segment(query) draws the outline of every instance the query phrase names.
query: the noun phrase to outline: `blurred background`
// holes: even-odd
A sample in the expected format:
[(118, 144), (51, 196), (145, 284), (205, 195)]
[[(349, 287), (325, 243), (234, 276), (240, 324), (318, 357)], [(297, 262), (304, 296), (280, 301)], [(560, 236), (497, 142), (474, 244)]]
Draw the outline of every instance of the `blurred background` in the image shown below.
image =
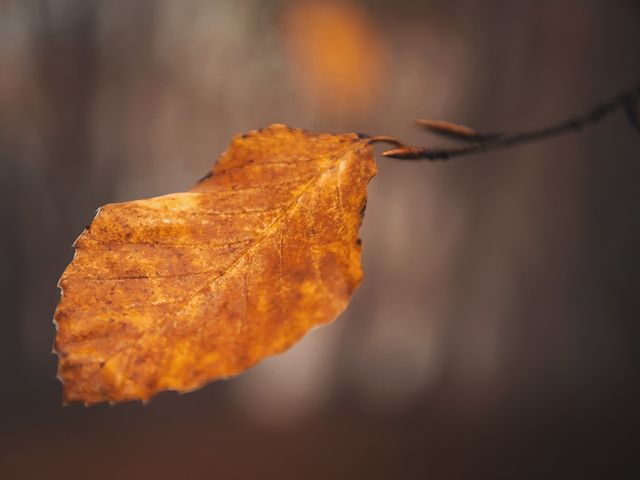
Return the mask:
[(413, 127), (414, 117), (440, 118), (468, 124), (485, 131), (536, 127), (566, 118), (632, 86), (640, 77), (640, 2), (628, 0), (267, 1), (249, 0), (189, 1), (0, 0), (0, 356), (0, 478), (19, 478), (460, 478), (630, 478), (639, 454), (640, 291), (640, 137), (619, 114), (589, 131), (526, 146), (437, 164), (402, 162), (378, 157), (379, 173), (371, 184), (363, 231), (365, 279), (347, 311), (333, 324), (310, 333), (288, 353), (265, 361), (237, 379), (214, 383), (190, 395), (161, 394), (144, 407), (138, 404), (62, 407), (54, 355), (52, 315), (60, 294), (55, 284), (73, 254), (71, 245), (100, 205), (187, 189), (210, 168), (233, 135), (278, 122), (311, 130), (395, 135), (413, 144), (443, 143)]

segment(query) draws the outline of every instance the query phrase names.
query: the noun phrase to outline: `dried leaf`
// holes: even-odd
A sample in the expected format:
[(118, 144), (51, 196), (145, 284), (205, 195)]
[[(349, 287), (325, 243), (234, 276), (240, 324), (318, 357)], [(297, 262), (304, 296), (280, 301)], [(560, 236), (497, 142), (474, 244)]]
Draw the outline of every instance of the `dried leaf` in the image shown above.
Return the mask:
[(344, 308), (361, 280), (359, 228), (364, 210), (367, 183), (376, 171), (369, 141), (355, 134), (334, 135), (310, 133), (278, 125), (236, 137), (211, 173), (190, 191), (101, 207), (92, 223), (75, 242), (76, 255), (58, 283), (63, 293), (54, 317), (58, 328), (55, 349), (59, 356), (59, 377), (64, 383), (64, 402), (80, 401), (89, 404), (104, 401), (146, 400), (162, 390), (191, 391), (213, 380), (239, 374), (263, 358), (286, 350), (312, 327), (332, 321)]

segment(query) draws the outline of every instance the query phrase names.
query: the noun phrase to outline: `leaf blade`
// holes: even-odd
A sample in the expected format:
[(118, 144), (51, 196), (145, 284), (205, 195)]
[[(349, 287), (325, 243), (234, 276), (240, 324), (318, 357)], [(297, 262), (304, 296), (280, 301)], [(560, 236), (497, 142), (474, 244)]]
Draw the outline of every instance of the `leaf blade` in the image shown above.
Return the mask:
[[(62, 298), (54, 316), (59, 328), (56, 343), (65, 401), (115, 402), (133, 399), (147, 400), (161, 390), (191, 391), (215, 379), (237, 375), (263, 358), (283, 351), (298, 340), (310, 327), (333, 320), (345, 307), (361, 279), (360, 248), (357, 242), (361, 208), (366, 198), (366, 185), (376, 171), (369, 142), (354, 135), (314, 135), (277, 124), (264, 130), (237, 137), (214, 168), (211, 176), (198, 183), (190, 192), (105, 206), (78, 240), (76, 256), (61, 279)], [(230, 242), (213, 247), (220, 238)]]

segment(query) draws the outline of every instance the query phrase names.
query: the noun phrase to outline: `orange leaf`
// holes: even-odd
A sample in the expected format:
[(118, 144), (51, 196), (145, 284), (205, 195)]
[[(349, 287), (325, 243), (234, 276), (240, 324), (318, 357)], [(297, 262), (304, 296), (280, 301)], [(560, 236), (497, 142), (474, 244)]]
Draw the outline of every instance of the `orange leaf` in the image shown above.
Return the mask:
[(54, 349), (59, 356), (59, 377), (64, 383), (64, 402), (80, 401), (89, 404), (104, 401), (146, 400), (162, 390), (191, 391), (213, 380), (239, 374), (263, 358), (286, 350), (314, 326), (332, 321), (344, 308), (361, 280), (359, 228), (366, 200), (366, 186), (376, 170), (369, 141), (355, 134), (314, 134), (278, 125), (236, 137), (211, 173), (188, 192), (102, 206), (91, 224), (75, 242), (76, 255), (58, 283), (63, 295), (54, 315), (58, 330)]

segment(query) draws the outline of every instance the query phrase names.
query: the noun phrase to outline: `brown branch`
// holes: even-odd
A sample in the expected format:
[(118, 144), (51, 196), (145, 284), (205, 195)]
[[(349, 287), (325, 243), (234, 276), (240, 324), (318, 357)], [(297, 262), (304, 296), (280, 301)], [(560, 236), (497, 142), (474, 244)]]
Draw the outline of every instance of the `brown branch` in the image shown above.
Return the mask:
[(618, 110), (624, 110), (631, 124), (640, 130), (640, 116), (639, 112), (640, 92), (640, 83), (631, 90), (615, 97), (608, 101), (598, 105), (585, 113), (546, 127), (527, 131), (484, 134), (465, 126), (442, 121), (430, 120), (417, 120), (420, 125), (439, 135), (467, 142), (474, 142), (470, 145), (450, 148), (442, 147), (431, 148), (427, 147), (403, 146), (382, 152), (384, 156), (398, 159), (413, 160), (448, 160), (449, 158), (514, 146), (520, 144), (541, 140), (563, 134), (581, 131), (585, 128), (599, 122)]

